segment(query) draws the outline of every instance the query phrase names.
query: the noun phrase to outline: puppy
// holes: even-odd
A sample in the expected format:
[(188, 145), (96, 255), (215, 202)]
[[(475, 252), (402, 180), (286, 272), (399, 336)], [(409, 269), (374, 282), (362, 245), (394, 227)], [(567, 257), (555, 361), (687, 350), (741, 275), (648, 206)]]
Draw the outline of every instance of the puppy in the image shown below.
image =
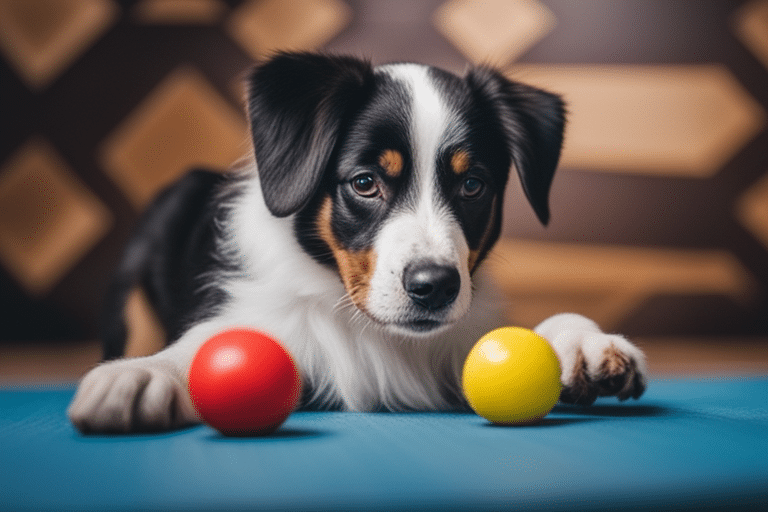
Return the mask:
[[(191, 359), (205, 339), (226, 328), (249, 327), (269, 333), (285, 344), (295, 358), (304, 379), (302, 406), (357, 411), (396, 410), (445, 410), (465, 407), (460, 384), (461, 366), (473, 343), (485, 332), (504, 323), (501, 303), (489, 290), (480, 267), (500, 235), (505, 187), (513, 168), (535, 213), (543, 224), (549, 220), (548, 193), (559, 158), (564, 126), (564, 103), (556, 95), (512, 81), (492, 69), (477, 67), (460, 77), (432, 67), (413, 64), (373, 65), (354, 58), (309, 54), (282, 53), (256, 68), (249, 77), (249, 117), (255, 157), (228, 175), (196, 170), (162, 193), (146, 213), (126, 251), (106, 306), (105, 362), (84, 376), (68, 412), (72, 423), (82, 432), (122, 432), (171, 429), (199, 421), (188, 397), (186, 382)], [(562, 401), (589, 404), (598, 396), (639, 397), (645, 389), (645, 364), (642, 352), (621, 336), (604, 334), (590, 319), (566, 313), (546, 320), (534, 329), (551, 342), (562, 363)], [(127, 333), (122, 310), (130, 291), (140, 287), (150, 300), (172, 343), (153, 356), (122, 359)]]

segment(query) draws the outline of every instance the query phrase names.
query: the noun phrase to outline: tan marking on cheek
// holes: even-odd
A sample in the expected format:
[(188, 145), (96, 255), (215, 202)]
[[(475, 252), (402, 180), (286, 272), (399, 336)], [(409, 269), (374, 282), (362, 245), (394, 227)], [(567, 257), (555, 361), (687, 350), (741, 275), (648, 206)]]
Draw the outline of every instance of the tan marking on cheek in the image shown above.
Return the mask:
[(453, 155), (450, 162), (452, 170), (455, 174), (460, 175), (464, 173), (469, 169), (470, 165), (470, 157), (468, 152), (463, 150), (457, 150)]
[(480, 255), (480, 251), (478, 250), (470, 250), (469, 254), (468, 263), (468, 267), (470, 271), (470, 274), (474, 272), (477, 263)]
[(491, 249), (491, 234), (495, 226), (495, 214), (497, 205), (498, 197), (494, 196), (491, 208), (491, 216), (480, 241), (478, 249), (471, 249), (469, 253), (468, 266), (471, 275), (475, 271), (480, 262), (479, 259), (482, 253)]
[(338, 263), (339, 271), (348, 293), (354, 302), (360, 309), (365, 310), (367, 303), (370, 290), (370, 283), (376, 263), (375, 253), (373, 251), (353, 252), (341, 250), (334, 253)]
[(342, 247), (336, 238), (331, 227), (332, 207), (332, 202), (331, 198), (326, 198), (320, 209), (317, 222), (318, 232), (321, 238), (330, 248), (335, 258), (340, 276), (348, 294), (359, 309), (365, 312), (370, 288), (370, 284), (376, 265), (376, 254), (373, 250), (359, 251), (350, 251)]
[(378, 161), (379, 165), (383, 168), (388, 176), (395, 178), (399, 176), (402, 172), (404, 163), (402, 154), (399, 151), (388, 149), (381, 154)]

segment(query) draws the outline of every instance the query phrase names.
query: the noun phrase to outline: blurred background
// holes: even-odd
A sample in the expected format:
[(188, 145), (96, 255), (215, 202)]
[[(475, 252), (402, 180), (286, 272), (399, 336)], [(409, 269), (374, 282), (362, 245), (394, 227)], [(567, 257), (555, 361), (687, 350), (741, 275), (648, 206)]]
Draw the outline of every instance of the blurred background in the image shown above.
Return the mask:
[(112, 269), (138, 215), (156, 191), (194, 165), (224, 169), (248, 150), (242, 78), (252, 63), (277, 49), (324, 50), (370, 58), (375, 64), (404, 60), (432, 64), (460, 74), (474, 63), (493, 63), (512, 77), (564, 94), (571, 114), (561, 166), (552, 190), (552, 220), (548, 228), (540, 227), (515, 180), (508, 190), (503, 238), (487, 266), (513, 302), (509, 321), (529, 327), (553, 313), (572, 310), (594, 318), (606, 329), (631, 335), (648, 351), (655, 372), (768, 372), (768, 1), (700, 0), (486, 0), (245, 0), (0, 0), (0, 381), (74, 379), (100, 358), (96, 336), (100, 306)]

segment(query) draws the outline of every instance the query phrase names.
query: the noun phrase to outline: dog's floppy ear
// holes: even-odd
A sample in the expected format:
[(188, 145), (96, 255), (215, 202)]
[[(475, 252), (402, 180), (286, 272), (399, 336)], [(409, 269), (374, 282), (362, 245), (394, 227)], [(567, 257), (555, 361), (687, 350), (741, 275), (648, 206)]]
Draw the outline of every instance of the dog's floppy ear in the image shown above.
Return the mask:
[(302, 209), (318, 189), (345, 120), (364, 100), (374, 76), (370, 63), (353, 58), (304, 53), (281, 53), (254, 69), (249, 78), (249, 113), (252, 137), (261, 185), (267, 207), (275, 216), (284, 217)]
[(509, 80), (500, 73), (490, 68), (478, 67), (470, 71), (466, 78), (480, 106), (493, 112), (506, 136), (510, 153), (526, 195), (540, 221), (546, 225), (549, 219), (549, 191), (560, 156), (565, 119), (565, 108), (562, 99), (556, 95), (530, 86)]

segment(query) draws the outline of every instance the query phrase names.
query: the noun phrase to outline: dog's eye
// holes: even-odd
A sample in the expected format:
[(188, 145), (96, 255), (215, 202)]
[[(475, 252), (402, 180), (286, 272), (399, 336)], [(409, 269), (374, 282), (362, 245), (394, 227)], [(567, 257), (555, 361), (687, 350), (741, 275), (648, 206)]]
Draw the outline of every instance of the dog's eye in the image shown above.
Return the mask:
[(466, 178), (462, 183), (460, 192), (461, 196), (465, 199), (474, 199), (480, 196), (484, 189), (485, 185), (483, 181), (477, 178)]
[(378, 196), (380, 192), (378, 184), (375, 178), (370, 174), (362, 174), (353, 178), (351, 184), (354, 191), (359, 195), (363, 197), (370, 198)]

